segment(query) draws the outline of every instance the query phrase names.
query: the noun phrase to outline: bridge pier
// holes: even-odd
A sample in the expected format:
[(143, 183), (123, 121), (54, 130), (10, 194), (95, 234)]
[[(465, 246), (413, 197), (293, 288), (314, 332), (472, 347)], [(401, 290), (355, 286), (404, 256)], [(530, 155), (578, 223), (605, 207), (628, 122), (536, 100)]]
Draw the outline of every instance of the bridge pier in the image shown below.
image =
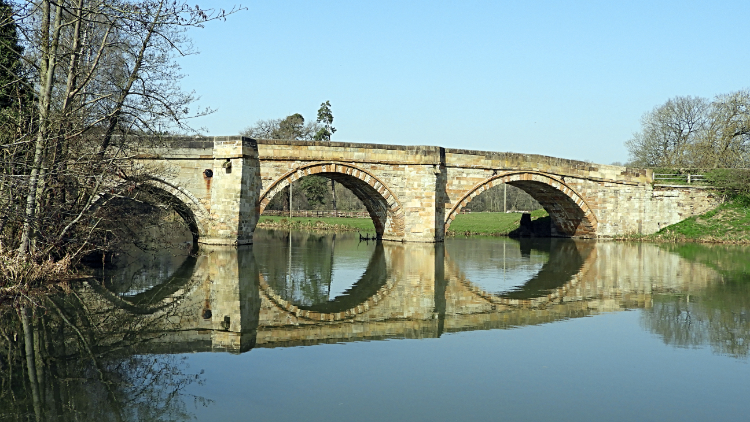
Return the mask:
[(215, 245), (240, 245), (253, 243), (253, 233), (259, 217), (257, 203), (261, 184), (257, 145), (246, 138), (232, 138), (225, 140), (214, 140), (211, 168), (203, 171), (207, 186), (210, 218), (205, 223), (205, 234), (198, 239), (199, 243)]

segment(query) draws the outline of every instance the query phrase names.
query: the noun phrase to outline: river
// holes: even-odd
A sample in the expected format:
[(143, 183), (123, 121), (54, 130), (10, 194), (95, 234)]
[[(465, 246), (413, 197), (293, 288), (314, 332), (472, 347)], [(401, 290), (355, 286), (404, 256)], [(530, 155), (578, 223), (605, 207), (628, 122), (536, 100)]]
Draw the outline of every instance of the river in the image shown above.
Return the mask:
[(750, 412), (750, 265), (747, 246), (631, 243), (562, 239), (448, 238), (442, 245), (362, 241), (353, 233), (326, 234), (257, 230), (253, 246), (235, 248), (180, 245), (158, 252), (122, 254), (113, 268), (105, 268), (70, 294), (36, 299), (34, 304), (4, 310), (0, 324), (0, 420), (153, 421), (191, 420), (208, 421), (253, 420), (278, 421), (490, 420), (533, 421), (668, 421), (745, 420)]

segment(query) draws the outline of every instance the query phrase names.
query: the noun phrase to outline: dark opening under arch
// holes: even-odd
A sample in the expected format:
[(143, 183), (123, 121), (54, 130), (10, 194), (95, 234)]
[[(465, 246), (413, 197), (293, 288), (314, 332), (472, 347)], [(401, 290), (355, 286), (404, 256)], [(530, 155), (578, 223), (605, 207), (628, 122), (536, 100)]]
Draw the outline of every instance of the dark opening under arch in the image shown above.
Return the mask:
[(508, 172), (493, 176), (475, 186), (459, 199), (451, 210), (446, 214), (445, 227), (446, 231), (453, 220), (463, 207), (467, 206), (471, 200), (491, 187), (504, 183), (520, 188), (533, 197), (550, 215), (553, 226), (553, 235), (567, 237), (582, 237), (587, 238), (596, 236), (597, 219), (581, 195), (557, 177), (539, 172)]
[(378, 238), (402, 237), (404, 233), (403, 211), (400, 203), (393, 192), (381, 180), (364, 170), (349, 164), (332, 162), (306, 164), (285, 174), (269, 186), (261, 195), (259, 201), (259, 210), (261, 215), (272, 199), (290, 184), (304, 177), (314, 175), (321, 176), (339, 183), (351, 191), (364, 205), (373, 221)]

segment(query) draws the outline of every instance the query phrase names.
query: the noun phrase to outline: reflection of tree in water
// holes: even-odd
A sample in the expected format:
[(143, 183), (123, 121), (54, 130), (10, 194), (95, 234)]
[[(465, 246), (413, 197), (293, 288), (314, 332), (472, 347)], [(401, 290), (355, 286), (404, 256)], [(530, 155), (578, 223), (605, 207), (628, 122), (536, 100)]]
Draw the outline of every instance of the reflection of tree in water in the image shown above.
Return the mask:
[(750, 350), (750, 285), (745, 281), (725, 281), (720, 284), (710, 286), (698, 295), (683, 296), (671, 295), (657, 296), (654, 300), (653, 307), (645, 310), (642, 315), (642, 323), (645, 328), (661, 336), (665, 344), (681, 347), (697, 347), (708, 345), (717, 353), (738, 357), (747, 357)]
[[(87, 303), (76, 294), (70, 294), (62, 297), (40, 299), (40, 306), (5, 310), (0, 315), (0, 361), (2, 366), (0, 385), (0, 408), (23, 419), (50, 420), (75, 420), (130, 421), (143, 420), (166, 421), (192, 418), (187, 408), (183, 391), (189, 384), (202, 382), (199, 374), (189, 374), (186, 362), (176, 356), (153, 355), (138, 355), (139, 345), (154, 339), (157, 334), (147, 330), (148, 325), (143, 317), (101, 308), (100, 304)], [(176, 317), (176, 309), (164, 311), (163, 318)]]
[(260, 231), (260, 241), (256, 236), (256, 244), (253, 250), (261, 269), (264, 279), (270, 288), (284, 300), (293, 304), (301, 309), (327, 313), (340, 312), (356, 306), (366, 301), (378, 292), (386, 282), (387, 272), (382, 244), (376, 244), (368, 263), (361, 276), (346, 280), (345, 284), (351, 283), (350, 287), (335, 297), (331, 297), (331, 286), (334, 274), (334, 251), (338, 242), (340, 254), (345, 255), (348, 250), (358, 245), (354, 236), (337, 237), (336, 235), (295, 232)]
[(733, 245), (677, 244), (668, 244), (659, 246), (690, 261), (699, 262), (716, 270), (722, 276), (698, 294), (688, 295), (664, 295), (655, 297), (653, 307), (643, 312), (642, 321), (644, 327), (661, 336), (665, 343), (679, 347), (695, 347), (710, 345), (715, 352), (736, 357), (747, 357), (750, 351), (750, 262), (747, 258), (750, 247)]
[(269, 232), (263, 242), (272, 255), (264, 256), (263, 250), (255, 249), (258, 262), (262, 262), (264, 267), (262, 271), (267, 282), (284, 300), (300, 305), (311, 305), (328, 302), (333, 271), (333, 251), (334, 245), (331, 240), (331, 236), (300, 232)]

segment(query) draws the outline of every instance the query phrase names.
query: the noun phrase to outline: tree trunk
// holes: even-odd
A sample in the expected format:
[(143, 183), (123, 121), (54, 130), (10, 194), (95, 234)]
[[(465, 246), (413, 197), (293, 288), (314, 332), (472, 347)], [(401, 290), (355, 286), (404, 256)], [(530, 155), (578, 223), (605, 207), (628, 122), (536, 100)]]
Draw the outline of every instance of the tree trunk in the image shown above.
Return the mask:
[[(52, 93), (52, 88), (54, 81), (54, 75), (57, 63), (56, 59), (62, 22), (62, 5), (58, 4), (56, 8), (51, 45), (46, 41), (42, 42), (43, 65), (40, 71), (40, 79), (42, 83), (40, 87), (39, 108), (39, 126), (36, 140), (33, 163), (29, 181), (25, 212), (19, 254), (26, 255), (30, 252), (30, 248), (37, 211), (37, 190), (40, 179), (40, 174), (45, 153), (45, 146)], [(47, 39), (49, 32), (49, 22), (51, 10), (51, 0), (43, 0), (42, 5), (42, 36)]]

